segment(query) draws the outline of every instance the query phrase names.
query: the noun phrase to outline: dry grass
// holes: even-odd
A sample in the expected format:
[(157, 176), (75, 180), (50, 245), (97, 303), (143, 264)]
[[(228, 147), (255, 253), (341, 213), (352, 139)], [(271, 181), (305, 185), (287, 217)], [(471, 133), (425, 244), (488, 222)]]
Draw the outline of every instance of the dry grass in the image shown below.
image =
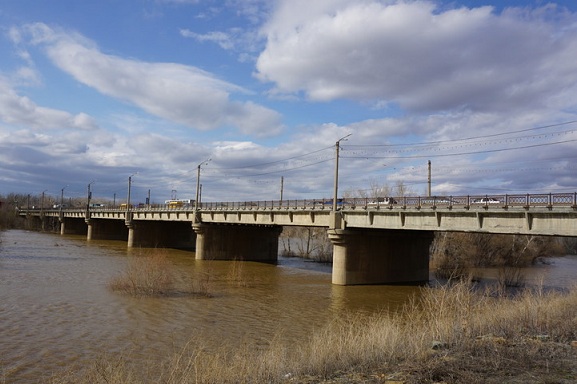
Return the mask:
[(230, 262), (228, 272), (224, 278), (230, 285), (238, 287), (249, 287), (251, 284), (250, 280), (245, 271), (245, 262), (237, 260), (233, 260), (235, 261)]
[(469, 284), (460, 283), (438, 288), (424, 288), (421, 296), (415, 299), (401, 312), (393, 315), (353, 316), (336, 320), (313, 334), (309, 342), (298, 345), (289, 345), (278, 336), (265, 348), (247, 343), (241, 348), (232, 349), (224, 345), (219, 349), (205, 349), (201, 341), (195, 340), (153, 369), (154, 374), (140, 377), (127, 361), (110, 360), (107, 365), (100, 362), (85, 373), (85, 379), (79, 382), (104, 383), (126, 383), (155, 382), (171, 384), (198, 383), (379, 383), (394, 379), (404, 383), (522, 383), (527, 382), (568, 383), (577, 381), (576, 349), (569, 344), (577, 338), (577, 288), (569, 293), (534, 291), (526, 291), (513, 297), (495, 297), (494, 292), (475, 292)]
[(142, 295), (151, 296), (167, 294), (173, 291), (174, 276), (171, 272), (171, 267), (165, 252), (160, 251), (156, 251), (151, 254), (139, 254), (135, 256), (130, 256), (126, 271), (121, 275), (115, 278), (109, 283), (109, 287), (114, 291), (126, 293), (132, 295)]

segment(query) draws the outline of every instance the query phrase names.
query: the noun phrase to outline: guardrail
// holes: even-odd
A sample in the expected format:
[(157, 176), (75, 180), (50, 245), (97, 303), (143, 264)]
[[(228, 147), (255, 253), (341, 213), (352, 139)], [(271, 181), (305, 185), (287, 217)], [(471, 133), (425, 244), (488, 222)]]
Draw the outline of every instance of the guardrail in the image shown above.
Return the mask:
[[(527, 208), (536, 207), (552, 208), (556, 207), (569, 207), (577, 210), (577, 192), (572, 193), (522, 194), (449, 196), (416, 196), (365, 198), (345, 198), (337, 199), (337, 206), (338, 210), (395, 208), (408, 209), (455, 207), (468, 209), (472, 207), (495, 208), (523, 207)], [(200, 209), (209, 211), (222, 210), (258, 210), (275, 209), (294, 210), (301, 209), (324, 210), (332, 210), (333, 204), (333, 199), (297, 199), (293, 200), (269, 200), (225, 202), (204, 202), (198, 205)], [(152, 205), (135, 205), (130, 207), (130, 211), (194, 211), (194, 204), (186, 204), (178, 207), (150, 204)], [(126, 207), (117, 206), (109, 207), (91, 207), (90, 212), (107, 211), (126, 211)], [(29, 211), (60, 211), (58, 208), (34, 208)], [(74, 211), (86, 210), (86, 206), (75, 208), (65, 208), (61, 211)]]

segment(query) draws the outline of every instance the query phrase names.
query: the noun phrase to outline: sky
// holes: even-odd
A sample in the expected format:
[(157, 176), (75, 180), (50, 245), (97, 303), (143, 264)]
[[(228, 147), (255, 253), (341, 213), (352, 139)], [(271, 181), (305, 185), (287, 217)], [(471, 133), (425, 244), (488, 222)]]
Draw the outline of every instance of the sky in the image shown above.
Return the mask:
[(195, 198), (197, 189), (203, 201), (237, 201), (328, 198), (333, 197), (338, 142), (338, 196), (370, 196), (389, 188), (393, 196), (401, 185), (407, 194), (427, 195), (429, 168), (432, 195), (442, 196), (577, 192), (577, 2), (568, 1), (295, 0), (105, 0), (82, 2), (75, 0), (0, 0), (0, 196), (12, 193), (83, 199), (91, 189), (93, 199), (126, 201), (130, 179), (132, 202)]

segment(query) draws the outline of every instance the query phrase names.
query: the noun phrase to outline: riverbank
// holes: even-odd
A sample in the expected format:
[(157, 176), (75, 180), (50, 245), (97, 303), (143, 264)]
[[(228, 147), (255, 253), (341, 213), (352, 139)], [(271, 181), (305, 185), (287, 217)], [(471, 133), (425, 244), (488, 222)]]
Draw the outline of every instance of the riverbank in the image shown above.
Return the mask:
[(546, 292), (540, 289), (527, 290), (511, 296), (499, 291), (484, 290), (480, 292), (465, 282), (436, 288), (423, 288), (422, 294), (398, 313), (346, 316), (312, 333), (308, 342), (297, 345), (285, 343), (280, 335), (265, 345), (247, 343), (237, 349), (224, 345), (219, 348), (204, 348), (201, 339), (191, 340), (187, 347), (160, 361), (149, 361), (144, 369), (133, 365), (129, 354), (118, 356), (105, 356), (83, 372), (73, 372), (53, 378), (52, 383), (247, 383), (494, 383), (576, 383), (577, 376), (577, 290)]

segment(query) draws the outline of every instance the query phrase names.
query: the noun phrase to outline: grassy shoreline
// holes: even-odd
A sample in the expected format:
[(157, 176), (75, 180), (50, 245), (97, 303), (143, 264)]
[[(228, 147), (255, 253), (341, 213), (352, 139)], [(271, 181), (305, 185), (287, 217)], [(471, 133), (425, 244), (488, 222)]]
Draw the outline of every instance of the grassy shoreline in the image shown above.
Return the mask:
[(145, 372), (132, 364), (129, 354), (119, 358), (104, 357), (82, 372), (69, 372), (53, 378), (51, 383), (312, 383), (524, 383), (577, 383), (577, 288), (566, 292), (545, 292), (539, 289), (527, 289), (509, 297), (500, 292), (474, 289), (469, 283), (460, 282), (436, 288), (424, 287), (421, 295), (397, 314), (362, 315), (346, 316), (311, 334), (310, 341), (297, 345), (286, 344), (280, 335), (265, 347), (248, 343), (235, 350), (224, 344), (219, 348), (205, 348), (200, 340), (191, 340), (186, 347), (170, 356), (149, 363)]

